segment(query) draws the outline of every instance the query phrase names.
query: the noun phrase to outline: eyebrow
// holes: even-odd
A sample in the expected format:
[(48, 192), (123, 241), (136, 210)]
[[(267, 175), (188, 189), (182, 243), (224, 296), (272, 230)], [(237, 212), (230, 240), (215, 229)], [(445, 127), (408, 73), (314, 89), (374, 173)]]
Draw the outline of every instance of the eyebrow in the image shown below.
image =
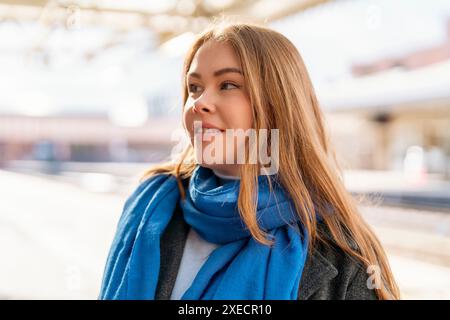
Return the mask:
[[(217, 77), (226, 73), (237, 73), (243, 75), (243, 73), (240, 69), (231, 67), (227, 67), (227, 68), (220, 69), (214, 72), (213, 74), (216, 78)], [(201, 79), (201, 77), (200, 73), (192, 72), (187, 74), (189, 76)]]

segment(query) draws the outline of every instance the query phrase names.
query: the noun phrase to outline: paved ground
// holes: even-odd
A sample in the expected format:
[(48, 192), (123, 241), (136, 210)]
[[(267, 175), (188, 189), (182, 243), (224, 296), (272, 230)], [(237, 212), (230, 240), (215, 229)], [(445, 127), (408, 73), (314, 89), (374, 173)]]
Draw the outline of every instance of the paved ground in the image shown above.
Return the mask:
[[(108, 194), (89, 191), (73, 184), (22, 174), (0, 171), (0, 190), (2, 197), (0, 204), (0, 253), (2, 260), (0, 267), (0, 298), (7, 299), (15, 298), (46, 299), (96, 299), (106, 257), (127, 192), (131, 191), (132, 185), (123, 187), (121, 194)], [(450, 214), (396, 208), (372, 207), (362, 207), (363, 214), (373, 227), (385, 246), (395, 275), (400, 285), (404, 299), (450, 299)]]
[(97, 294), (106, 256), (123, 203), (123, 197), (88, 192), (69, 184), (14, 173), (0, 172), (0, 190), (2, 197), (0, 204), (0, 253), (2, 257), (0, 268), (0, 296), (4, 298), (28, 298), (95, 299)]
[(409, 209), (382, 207), (375, 207), (361, 207), (362, 213), (379, 237), (386, 250), (395, 276), (399, 284), (404, 299), (450, 299), (450, 213), (443, 213)]

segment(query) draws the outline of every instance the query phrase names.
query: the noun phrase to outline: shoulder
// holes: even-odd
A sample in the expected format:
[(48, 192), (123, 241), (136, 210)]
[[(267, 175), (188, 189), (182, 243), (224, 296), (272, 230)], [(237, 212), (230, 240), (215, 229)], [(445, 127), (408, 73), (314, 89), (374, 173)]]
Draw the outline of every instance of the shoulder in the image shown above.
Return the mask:
[[(336, 245), (332, 239), (324, 224), (319, 223), (318, 228), (318, 232), (329, 239), (329, 245), (317, 244), (310, 254), (308, 254), (303, 272), (299, 290), (299, 299), (325, 299), (340, 300), (347, 299), (370, 300), (377, 299), (376, 292), (367, 285), (369, 276), (361, 262), (349, 255)], [(356, 243), (354, 247), (356, 250)]]
[(131, 220), (134, 221), (142, 218), (145, 210), (144, 209), (152, 199), (159, 198), (161, 199), (169, 195), (173, 198), (177, 195), (172, 192), (177, 186), (175, 177), (166, 174), (157, 174), (140, 181), (126, 198), (122, 208), (122, 213), (119, 219), (119, 225)]
[(142, 195), (150, 192), (154, 193), (158, 191), (163, 187), (165, 187), (165, 182), (170, 181), (173, 186), (176, 179), (172, 175), (159, 173), (145, 178), (140, 180), (135, 187), (132, 192), (128, 197), (126, 203), (131, 202), (137, 198), (142, 197)]

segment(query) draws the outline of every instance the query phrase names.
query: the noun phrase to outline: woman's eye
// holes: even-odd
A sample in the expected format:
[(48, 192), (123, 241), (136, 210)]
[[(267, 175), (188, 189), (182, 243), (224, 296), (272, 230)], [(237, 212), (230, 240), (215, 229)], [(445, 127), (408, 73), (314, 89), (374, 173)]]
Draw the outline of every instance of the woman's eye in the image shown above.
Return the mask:
[[(229, 82), (225, 82), (221, 84), (220, 89), (223, 90), (227, 90), (239, 88), (239, 86)], [(201, 87), (195, 84), (190, 84), (189, 83), (188, 88), (189, 93), (198, 93), (200, 90), (201, 92)]]
[(226, 90), (239, 88), (240, 87), (232, 83), (226, 82), (221, 85), (221, 89), (225, 89)]
[(197, 91), (198, 89), (199, 91), (199, 86), (198, 86), (194, 84), (189, 84), (188, 88), (190, 93), (196, 93)]

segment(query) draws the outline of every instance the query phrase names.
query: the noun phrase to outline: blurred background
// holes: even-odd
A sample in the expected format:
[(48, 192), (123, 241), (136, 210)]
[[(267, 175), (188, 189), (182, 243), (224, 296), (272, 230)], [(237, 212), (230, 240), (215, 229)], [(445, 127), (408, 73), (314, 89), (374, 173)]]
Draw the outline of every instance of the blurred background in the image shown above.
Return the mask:
[(347, 1), (293, 0), (176, 0), (157, 1), (137, 0), (0, 0), (0, 256), (0, 299), (96, 299), (107, 255), (125, 199), (136, 186), (141, 173), (153, 163), (167, 160), (181, 137), (181, 73), (183, 56), (194, 37), (217, 17), (225, 16), (264, 24), (286, 35), (298, 48), (310, 73), (344, 172), (345, 183), (354, 196), (362, 199), (361, 210), (385, 246), (404, 299), (450, 299), (450, 0), (351, 0)]

